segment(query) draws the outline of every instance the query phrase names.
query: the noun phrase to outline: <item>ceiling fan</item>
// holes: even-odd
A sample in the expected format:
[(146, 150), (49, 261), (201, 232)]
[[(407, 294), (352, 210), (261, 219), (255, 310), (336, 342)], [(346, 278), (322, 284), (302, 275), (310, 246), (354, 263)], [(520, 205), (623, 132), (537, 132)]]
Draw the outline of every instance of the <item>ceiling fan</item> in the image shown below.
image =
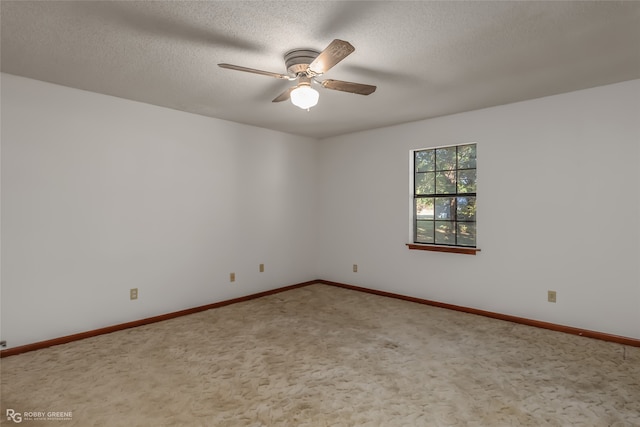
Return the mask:
[(336, 38), (321, 52), (311, 49), (300, 48), (291, 50), (284, 54), (284, 59), (288, 74), (282, 74), (265, 71), (224, 63), (217, 64), (223, 68), (264, 75), (290, 81), (298, 81), (297, 85), (289, 88), (275, 98), (272, 102), (280, 102), (290, 99), (294, 105), (307, 110), (317, 104), (320, 95), (311, 85), (318, 84), (324, 88), (363, 95), (368, 95), (376, 91), (376, 86), (331, 79), (318, 80), (317, 77), (322, 75), (353, 52), (355, 48), (348, 42)]

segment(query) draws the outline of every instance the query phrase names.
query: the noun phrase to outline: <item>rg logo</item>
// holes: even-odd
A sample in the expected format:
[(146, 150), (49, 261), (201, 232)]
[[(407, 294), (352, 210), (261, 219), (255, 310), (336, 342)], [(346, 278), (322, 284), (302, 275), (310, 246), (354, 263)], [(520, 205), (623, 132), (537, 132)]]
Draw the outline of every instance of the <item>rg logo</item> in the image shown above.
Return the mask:
[(6, 411), (6, 415), (7, 419), (16, 423), (21, 423), (22, 421), (22, 414), (12, 409), (7, 409)]

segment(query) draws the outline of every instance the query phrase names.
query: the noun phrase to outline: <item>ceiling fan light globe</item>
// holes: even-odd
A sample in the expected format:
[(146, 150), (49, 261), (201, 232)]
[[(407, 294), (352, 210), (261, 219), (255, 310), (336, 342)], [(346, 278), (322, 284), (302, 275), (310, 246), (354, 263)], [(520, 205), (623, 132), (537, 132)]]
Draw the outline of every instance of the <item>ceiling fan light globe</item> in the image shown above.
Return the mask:
[(291, 92), (290, 97), (292, 104), (302, 109), (308, 109), (314, 106), (318, 103), (319, 96), (319, 92), (307, 85), (303, 85), (298, 87)]

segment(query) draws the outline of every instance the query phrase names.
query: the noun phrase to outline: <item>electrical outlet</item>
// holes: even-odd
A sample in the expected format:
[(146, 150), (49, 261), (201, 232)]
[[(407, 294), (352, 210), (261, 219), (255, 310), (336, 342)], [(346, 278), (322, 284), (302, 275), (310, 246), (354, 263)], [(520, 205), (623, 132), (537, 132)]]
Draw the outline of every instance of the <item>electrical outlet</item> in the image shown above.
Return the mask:
[(555, 303), (556, 303), (556, 291), (553, 291), (549, 290), (548, 293), (548, 302)]
[(260, 264), (259, 266), (259, 270), (260, 272), (264, 272), (264, 264)]
[(235, 273), (230, 273), (230, 282), (235, 282)]
[(137, 300), (138, 298), (138, 288), (134, 288), (130, 289), (130, 300)]
[(354, 273), (358, 271), (358, 266), (357, 264), (353, 264), (353, 271)]

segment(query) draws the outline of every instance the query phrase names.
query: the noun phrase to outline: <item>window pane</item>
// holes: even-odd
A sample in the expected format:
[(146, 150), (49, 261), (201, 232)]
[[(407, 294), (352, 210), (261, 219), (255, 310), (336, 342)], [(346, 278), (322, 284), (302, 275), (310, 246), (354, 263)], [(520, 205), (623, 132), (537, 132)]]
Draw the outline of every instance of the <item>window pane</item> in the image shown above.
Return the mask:
[(416, 219), (420, 220), (424, 220), (428, 219), (432, 220), (434, 217), (434, 198), (416, 198), (415, 201), (415, 211)]
[(476, 197), (457, 197), (457, 205), (456, 220), (461, 221), (475, 221), (476, 215)]
[(435, 221), (435, 244), (446, 244), (455, 245), (455, 223), (447, 221)]
[(454, 146), (452, 147), (441, 148), (436, 150), (436, 170), (456, 170), (456, 147)]
[(476, 193), (476, 169), (471, 169), (469, 170), (462, 170), (458, 171), (458, 180), (457, 178), (458, 193)]
[(418, 220), (416, 223), (416, 242), (421, 243), (434, 243), (434, 221), (424, 221)]
[(458, 169), (476, 168), (476, 144), (458, 146)]
[(415, 194), (419, 195), (428, 194), (435, 194), (435, 172), (427, 172), (425, 173), (415, 173)]
[(476, 247), (476, 196), (477, 186), (476, 155), (476, 144), (461, 145), (414, 151), (414, 171), (413, 175), (414, 185), (414, 242), (427, 244)]
[(439, 220), (454, 220), (453, 215), (455, 211), (455, 198), (444, 197), (440, 197), (435, 199), (435, 218)]
[(435, 150), (427, 150), (423, 151), (419, 151), (415, 152), (415, 171), (417, 172), (434, 171), (435, 167)]
[(456, 171), (454, 170), (452, 171), (436, 172), (435, 176), (436, 184), (436, 194), (456, 194)]
[(457, 223), (458, 233), (457, 244), (463, 246), (476, 246), (476, 223)]

